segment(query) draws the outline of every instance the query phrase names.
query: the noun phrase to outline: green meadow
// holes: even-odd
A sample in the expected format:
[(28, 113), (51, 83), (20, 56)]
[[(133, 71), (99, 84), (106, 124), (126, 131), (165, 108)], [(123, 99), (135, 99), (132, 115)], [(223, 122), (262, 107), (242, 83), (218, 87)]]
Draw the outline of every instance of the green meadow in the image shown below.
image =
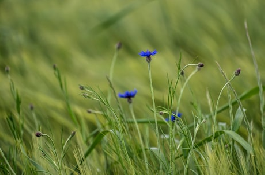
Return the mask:
[[(157, 0), (114, 0), (110, 1), (58, 0), (0, 0), (0, 174), (144, 174), (265, 174), (265, 126), (264, 101), (265, 63), (264, 59), (265, 37), (265, 17), (264, 13), (265, 1), (257, 0), (233, 1)], [(123, 99), (117, 94), (137, 90), (136, 96)], [(158, 51), (151, 56), (140, 56), (139, 52)]]

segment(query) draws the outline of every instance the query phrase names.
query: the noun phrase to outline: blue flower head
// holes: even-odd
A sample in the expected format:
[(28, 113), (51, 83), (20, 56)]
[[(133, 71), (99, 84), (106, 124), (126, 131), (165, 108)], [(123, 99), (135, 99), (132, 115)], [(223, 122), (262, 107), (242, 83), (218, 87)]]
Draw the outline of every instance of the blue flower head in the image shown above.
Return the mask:
[(146, 60), (149, 64), (151, 61), (151, 56), (152, 56), (156, 55), (157, 51), (155, 50), (152, 52), (148, 50), (145, 52), (146, 51), (142, 51), (138, 54), (141, 55), (139, 56), (146, 57)]
[[(176, 112), (172, 112), (171, 119), (172, 123), (173, 122), (176, 120), (176, 116), (179, 117), (179, 119), (182, 115), (182, 113), (179, 113), (176, 115)], [(169, 122), (169, 118), (166, 118), (165, 121)]]
[(130, 104), (132, 102), (132, 98), (134, 98), (137, 93), (137, 90), (136, 89), (132, 91), (125, 91), (124, 93), (120, 93), (118, 94), (119, 98), (126, 98)]

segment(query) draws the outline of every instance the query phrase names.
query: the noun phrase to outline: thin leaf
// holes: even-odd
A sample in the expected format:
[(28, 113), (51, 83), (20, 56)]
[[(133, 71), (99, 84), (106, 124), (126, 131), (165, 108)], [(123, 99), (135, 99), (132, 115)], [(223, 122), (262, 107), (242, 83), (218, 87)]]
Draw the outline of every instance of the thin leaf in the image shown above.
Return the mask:
[[(217, 138), (222, 135), (225, 134), (229, 135), (229, 136), (240, 144), (243, 148), (251, 153), (253, 152), (253, 150), (249, 143), (244, 140), (241, 136), (233, 131), (229, 130), (220, 130), (222, 131), (217, 131), (212, 135), (204, 139), (195, 145), (193, 149), (197, 148), (207, 143), (212, 141), (212, 140)], [(174, 158), (177, 159), (184, 156), (182, 153), (181, 155), (180, 155)]]
[(87, 150), (84, 155), (84, 158), (88, 157), (89, 154), (94, 150), (96, 146), (104, 137), (106, 135), (110, 132), (109, 130), (105, 130), (105, 131), (100, 132), (96, 137), (93, 142)]
[(240, 107), (238, 107), (235, 117), (235, 118), (232, 124), (232, 129), (233, 131), (237, 131), (240, 127), (243, 120), (244, 114), (243, 116), (243, 112)]
[(37, 172), (43, 172), (47, 173), (48, 172), (44, 170), (44, 167), (43, 169), (41, 165), (40, 165), (28, 156), (25, 151), (23, 146), (21, 144), (20, 147), (22, 154), (24, 154), (24, 157), (25, 155), (36, 169)]
[(224, 131), (216, 131), (215, 134), (208, 137), (204, 139), (195, 145), (194, 148), (197, 148), (207, 143), (212, 141), (212, 140), (217, 138), (223, 134), (224, 134)]
[(117, 13), (112, 16), (109, 17), (96, 26), (91, 29), (91, 32), (94, 33), (98, 33), (104, 30), (105, 30), (119, 21), (123, 18), (125, 17), (136, 9), (143, 4), (142, 2), (140, 3), (137, 2), (137, 3), (130, 4), (126, 7)]
[(188, 157), (190, 151), (190, 147), (189, 149), (186, 138), (184, 138), (184, 140), (182, 144), (182, 149), (183, 155), (185, 159)]
[(16, 94), (16, 108), (19, 115), (20, 113), (21, 99), (17, 91)]
[(234, 139), (236, 141), (246, 150), (251, 153), (253, 152), (253, 150), (250, 144), (241, 137), (240, 135), (233, 131), (229, 130), (224, 130), (224, 132)]
[(16, 95), (15, 90), (14, 83), (12, 79), (10, 79), (10, 90), (14, 99), (16, 99)]

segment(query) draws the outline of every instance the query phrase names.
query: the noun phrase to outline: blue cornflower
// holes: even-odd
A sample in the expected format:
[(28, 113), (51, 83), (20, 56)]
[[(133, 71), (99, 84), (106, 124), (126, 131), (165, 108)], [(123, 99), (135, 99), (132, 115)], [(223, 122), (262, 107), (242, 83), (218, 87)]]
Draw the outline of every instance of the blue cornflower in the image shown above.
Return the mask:
[[(176, 112), (172, 112), (171, 119), (172, 123), (173, 122), (176, 120), (176, 116), (179, 117), (179, 119), (182, 115), (182, 113), (179, 113), (176, 115)], [(169, 118), (166, 118), (165, 121), (169, 122)]]
[(130, 104), (132, 102), (132, 98), (134, 98), (137, 93), (137, 90), (136, 89), (132, 91), (126, 91), (122, 94), (123, 93), (119, 93), (118, 96), (121, 98), (126, 98)]
[(151, 61), (151, 56), (152, 56), (156, 55), (157, 51), (155, 50), (152, 52), (148, 50), (145, 52), (146, 51), (142, 51), (138, 54), (141, 55), (139, 56), (146, 57), (146, 60), (149, 64)]

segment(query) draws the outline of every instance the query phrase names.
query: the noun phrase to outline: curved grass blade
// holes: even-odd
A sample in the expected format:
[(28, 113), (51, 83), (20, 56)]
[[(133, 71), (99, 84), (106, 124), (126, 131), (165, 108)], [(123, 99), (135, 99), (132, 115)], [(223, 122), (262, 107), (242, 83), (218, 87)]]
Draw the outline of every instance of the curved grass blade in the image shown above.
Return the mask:
[[(257, 86), (243, 93), (239, 96), (238, 97), (240, 101), (241, 99), (241, 101), (249, 98), (253, 96), (254, 95), (260, 94), (259, 93), (259, 87)], [(224, 105), (217, 110), (217, 113), (220, 113), (225, 110), (229, 108), (229, 104), (228, 103)], [(237, 104), (237, 100), (235, 98), (232, 102), (232, 106), (236, 104)], [(263, 91), (265, 90), (265, 86), (263, 86)], [(213, 114), (209, 114), (210, 117)]]
[(224, 132), (232, 138), (239, 143), (240, 143), (241, 146), (246, 150), (251, 153), (253, 152), (253, 150), (250, 144), (241, 137), (240, 135), (233, 131), (229, 130), (224, 130)]
[(22, 154), (26, 157), (28, 158), (28, 159), (31, 163), (36, 169), (37, 173), (38, 172), (48, 173), (45, 169), (31, 158), (27, 155), (25, 151), (23, 146), (21, 145), (20, 144), (20, 149)]
[(84, 155), (84, 160), (87, 156), (88, 157), (89, 154), (94, 150), (96, 146), (104, 137), (106, 135), (110, 132), (109, 130), (105, 130), (105, 131), (100, 132), (96, 137), (93, 142), (87, 150)]
[(142, 3), (132, 3), (134, 4), (130, 4), (126, 7), (112, 16), (111, 16), (102, 22), (91, 29), (91, 32), (94, 33), (98, 33), (102, 31), (102, 30), (106, 30), (108, 28), (113, 25), (120, 20), (125, 17), (136, 9), (142, 5)]
[[(212, 140), (217, 138), (222, 135), (225, 134), (229, 135), (230, 137), (239, 143), (240, 143), (241, 146), (246, 150), (252, 153), (253, 151), (253, 150), (249, 143), (246, 141), (238, 134), (233, 131), (229, 130), (220, 130), (222, 131), (217, 131), (212, 135), (206, 138), (199, 142), (200, 143), (195, 144), (193, 149), (195, 149), (207, 143), (212, 141)], [(177, 159), (184, 156), (182, 153), (181, 155), (180, 155), (174, 158)]]
[(237, 109), (237, 111), (235, 116), (235, 120), (234, 118), (232, 125), (232, 129), (233, 131), (237, 131), (240, 127), (243, 120), (244, 114), (243, 116), (243, 112), (240, 107)]

